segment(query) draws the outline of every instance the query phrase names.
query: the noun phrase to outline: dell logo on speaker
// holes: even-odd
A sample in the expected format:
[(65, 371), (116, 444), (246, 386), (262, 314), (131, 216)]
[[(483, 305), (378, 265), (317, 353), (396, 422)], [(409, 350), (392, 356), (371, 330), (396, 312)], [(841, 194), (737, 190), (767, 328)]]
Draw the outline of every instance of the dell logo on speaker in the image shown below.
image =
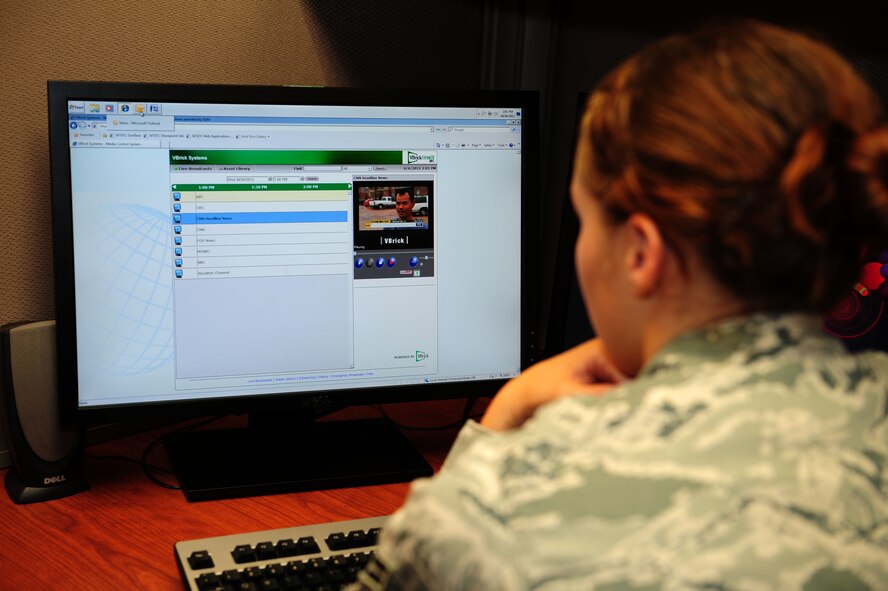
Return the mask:
[(43, 481), (44, 485), (49, 485), (61, 483), (66, 481), (65, 475), (57, 475), (59, 476), (48, 477), (44, 478)]

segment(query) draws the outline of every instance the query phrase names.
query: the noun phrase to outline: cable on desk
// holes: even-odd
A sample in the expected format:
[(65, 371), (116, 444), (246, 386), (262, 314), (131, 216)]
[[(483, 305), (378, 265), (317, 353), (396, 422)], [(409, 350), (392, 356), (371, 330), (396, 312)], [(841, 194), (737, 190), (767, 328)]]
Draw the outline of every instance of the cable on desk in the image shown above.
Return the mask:
[[(198, 422), (183, 426), (168, 432), (158, 437), (147, 446), (143, 452), (141, 460), (141, 464), (147, 478), (157, 485), (172, 490), (182, 490), (181, 486), (168, 483), (156, 477), (150, 472), (149, 468), (153, 466), (147, 462), (148, 456), (163, 440), (166, 436), (172, 434), (198, 428), (222, 419), (226, 415), (208, 418)], [(162, 471), (169, 473), (173, 472), (164, 468)]]
[(147, 464), (134, 458), (118, 455), (85, 454), (84, 453), (84, 458), (103, 461), (117, 461), (129, 463), (139, 466), (147, 465), (152, 470), (174, 474), (173, 470), (152, 464)]
[(176, 471), (147, 462), (148, 455), (162, 442), (166, 434), (179, 432), (200, 427), (220, 419), (221, 417), (213, 417), (198, 422), (186, 425), (172, 431), (165, 433), (154, 440), (144, 449), (140, 460), (120, 455), (83, 454), (85, 458), (108, 461), (118, 461), (135, 464), (141, 466), (147, 478), (156, 485), (173, 490), (181, 490), (180, 486), (168, 483), (156, 477), (151, 471), (163, 472), (167, 474), (175, 474)]

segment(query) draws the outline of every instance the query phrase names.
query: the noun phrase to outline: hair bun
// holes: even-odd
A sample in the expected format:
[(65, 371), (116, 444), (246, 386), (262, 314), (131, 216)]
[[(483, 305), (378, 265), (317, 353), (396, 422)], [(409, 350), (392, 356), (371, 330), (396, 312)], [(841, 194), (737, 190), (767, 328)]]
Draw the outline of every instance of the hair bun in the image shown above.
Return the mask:
[(888, 246), (888, 125), (881, 125), (861, 134), (857, 138), (849, 154), (847, 161), (848, 168), (859, 180), (862, 204), (872, 227), (865, 236), (872, 245), (880, 249)]
[(847, 188), (841, 179), (848, 167), (846, 162), (857, 135), (845, 125), (836, 121), (827, 121), (812, 125), (800, 135), (795, 145), (793, 154), (783, 170), (779, 180), (779, 193), (783, 198), (791, 228), (813, 243), (820, 244), (829, 239), (830, 228), (836, 223), (835, 211), (841, 201), (844, 208), (850, 195), (846, 195)]

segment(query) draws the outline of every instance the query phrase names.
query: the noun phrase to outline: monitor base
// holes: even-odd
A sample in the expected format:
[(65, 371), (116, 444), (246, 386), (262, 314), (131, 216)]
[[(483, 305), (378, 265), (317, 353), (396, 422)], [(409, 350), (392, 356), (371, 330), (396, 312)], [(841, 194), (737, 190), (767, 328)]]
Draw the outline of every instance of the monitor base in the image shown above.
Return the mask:
[(169, 434), (164, 441), (186, 498), (189, 502), (283, 493), (404, 482), (433, 474), (433, 469), (389, 419), (360, 419), (302, 422), (297, 420), (287, 429), (269, 433), (249, 428), (207, 430)]

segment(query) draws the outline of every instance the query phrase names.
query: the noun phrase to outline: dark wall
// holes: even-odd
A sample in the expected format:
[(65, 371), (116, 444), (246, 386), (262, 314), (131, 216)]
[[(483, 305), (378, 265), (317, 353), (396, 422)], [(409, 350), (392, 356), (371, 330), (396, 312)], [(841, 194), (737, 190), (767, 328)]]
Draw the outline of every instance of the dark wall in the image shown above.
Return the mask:
[(671, 2), (667, 7), (653, 8), (636, 3), (606, 3), (571, 0), (560, 5), (551, 16), (555, 33), (550, 48), (551, 83), (543, 91), (549, 104), (547, 159), (543, 172), (543, 193), (547, 198), (542, 216), (545, 221), (543, 244), (551, 277), (542, 288), (548, 316), (543, 325), (545, 351), (551, 354), (592, 336), (573, 272), (573, 241), (576, 231), (576, 222), (567, 200), (579, 94), (593, 88), (606, 73), (643, 46), (665, 35), (688, 30), (711, 19), (735, 16), (755, 18), (805, 31), (830, 43), (851, 61), (888, 104), (888, 39), (882, 21), (857, 5), (847, 8), (833, 4), (819, 8), (810, 3), (763, 7), (750, 3), (729, 2), (705, 9), (684, 7)]
[(481, 73), (485, 3), (481, 2), (336, 2), (308, 0), (312, 13), (319, 22), (324, 35), (336, 53), (342, 76), (354, 86), (410, 88), (479, 88)]

